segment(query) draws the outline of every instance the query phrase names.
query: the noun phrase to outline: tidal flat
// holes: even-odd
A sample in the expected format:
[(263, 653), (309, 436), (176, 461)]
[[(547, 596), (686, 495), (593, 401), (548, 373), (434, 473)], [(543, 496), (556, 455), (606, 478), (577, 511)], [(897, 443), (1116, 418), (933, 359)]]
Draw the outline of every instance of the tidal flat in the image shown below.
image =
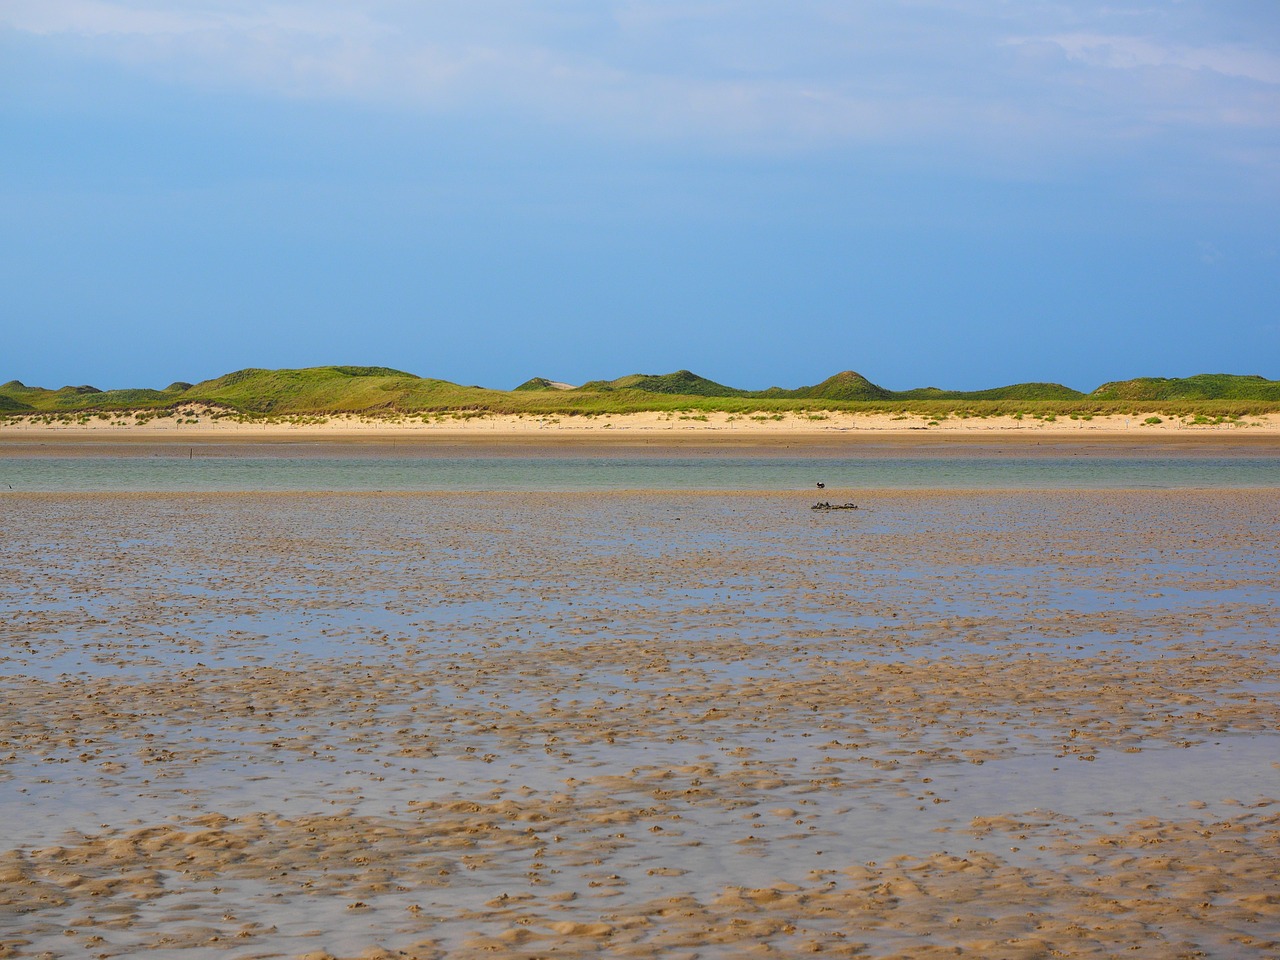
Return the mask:
[(0, 499), (0, 957), (699, 957), (1272, 957), (1280, 951), (1280, 490), (827, 491), (821, 500), (857, 500), (859, 510), (812, 511), (813, 493), (13, 493)]

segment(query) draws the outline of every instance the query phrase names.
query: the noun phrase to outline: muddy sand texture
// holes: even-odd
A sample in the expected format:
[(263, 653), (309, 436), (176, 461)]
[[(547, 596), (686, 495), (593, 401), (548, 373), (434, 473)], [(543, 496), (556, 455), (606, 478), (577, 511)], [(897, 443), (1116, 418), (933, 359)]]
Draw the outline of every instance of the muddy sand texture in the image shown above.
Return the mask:
[(1266, 957), (1280, 952), (1280, 735), (1280, 495), (1275, 492), (859, 493), (859, 511), (812, 513), (810, 495), (19, 495), (0, 498), (4, 569), (0, 600), (0, 957), (749, 957), (753, 956)]

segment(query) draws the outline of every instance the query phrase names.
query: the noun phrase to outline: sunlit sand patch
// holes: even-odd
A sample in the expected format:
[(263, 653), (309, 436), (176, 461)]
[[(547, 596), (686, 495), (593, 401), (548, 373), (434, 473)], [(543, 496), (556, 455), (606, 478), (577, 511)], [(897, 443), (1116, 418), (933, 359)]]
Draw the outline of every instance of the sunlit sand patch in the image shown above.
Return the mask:
[(0, 956), (304, 956), (838, 956), (1259, 955), (1277, 951), (1280, 899), (1275, 896), (1280, 695), (1280, 513), (1274, 492), (884, 495), (853, 524), (813, 515), (793, 496), (527, 495), (478, 504), (457, 496), (14, 497), (0, 504), (11, 576), (1, 589)]

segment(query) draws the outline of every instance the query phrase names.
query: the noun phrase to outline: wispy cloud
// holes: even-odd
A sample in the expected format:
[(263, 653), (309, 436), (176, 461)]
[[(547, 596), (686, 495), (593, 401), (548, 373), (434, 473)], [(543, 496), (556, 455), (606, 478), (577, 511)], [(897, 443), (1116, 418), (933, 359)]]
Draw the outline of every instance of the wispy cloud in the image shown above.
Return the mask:
[(323, 4), (301, 5), (246, 3), (201, 4), (176, 2), (162, 5), (106, 0), (17, 0), (0, 13), (0, 21), (15, 30), (43, 36), (66, 35), (93, 38), (149, 37), (176, 40), (217, 32), (250, 37), (264, 33), (313, 37), (372, 36), (383, 29), (370, 17), (357, 9), (325, 8)]
[(1191, 46), (1163, 43), (1150, 37), (1081, 33), (1035, 38), (1040, 42), (1047, 42), (1057, 45), (1073, 60), (1110, 69), (1135, 69), (1151, 67), (1173, 67), (1195, 71), (1209, 71), (1228, 77), (1236, 77), (1273, 85), (1280, 85), (1280, 57), (1266, 51), (1228, 46)]
[(1220, 23), (1211, 0), (1189, 0), (1176, 6), (1197, 16), (1173, 18), (1159, 8), (1078, 2), (1009, 4), (966, 0), (927, 0), (853, 5), (826, 0), (799, 0), (784, 7), (731, 0), (557, 0), (536, 4), (507, 0), (442, 0), (428, 4), (394, 0), (313, 0), (307, 3), (235, 0), (10, 0), (0, 10), (0, 27), (33, 43), (61, 44), (84, 56), (118, 62), (164, 82), (245, 88), (270, 96), (355, 99), (464, 114), (517, 113), (617, 137), (680, 138), (799, 150), (841, 143), (944, 143), (983, 150), (1058, 150), (1063, 143), (1140, 136), (1186, 124), (1280, 128), (1280, 32), (1242, 38), (1239, 24)]
[(1225, 255), (1216, 245), (1209, 241), (1200, 241), (1198, 245), (1199, 251), (1199, 257), (1201, 261), (1206, 264), (1214, 264), (1223, 260)]

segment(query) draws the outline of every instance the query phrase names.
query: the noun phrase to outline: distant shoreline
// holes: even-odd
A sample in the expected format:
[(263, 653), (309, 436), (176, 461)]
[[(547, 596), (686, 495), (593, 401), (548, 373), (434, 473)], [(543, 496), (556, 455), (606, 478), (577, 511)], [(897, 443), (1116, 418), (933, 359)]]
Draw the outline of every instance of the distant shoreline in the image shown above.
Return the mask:
[(658, 412), (569, 417), (521, 415), (487, 415), (426, 420), (406, 417), (372, 418), (352, 415), (268, 418), (246, 421), (202, 415), (135, 422), (128, 415), (85, 423), (47, 422), (42, 417), (11, 417), (0, 422), (0, 456), (80, 453), (103, 455), (108, 448), (133, 449), (176, 445), (297, 449), (307, 447), (491, 448), (494, 452), (565, 448), (634, 449), (679, 448), (784, 450), (799, 447), (812, 451), (888, 451), (912, 448), (946, 455), (985, 446), (1027, 449), (1037, 446), (1083, 448), (1114, 453), (1134, 450), (1280, 453), (1280, 414), (1249, 415), (1236, 421), (1194, 423), (1192, 417), (1095, 415), (1091, 418), (1047, 420), (1006, 416), (931, 419), (917, 414), (827, 412), (821, 415), (787, 414), (755, 417), (717, 413), (694, 416)]

